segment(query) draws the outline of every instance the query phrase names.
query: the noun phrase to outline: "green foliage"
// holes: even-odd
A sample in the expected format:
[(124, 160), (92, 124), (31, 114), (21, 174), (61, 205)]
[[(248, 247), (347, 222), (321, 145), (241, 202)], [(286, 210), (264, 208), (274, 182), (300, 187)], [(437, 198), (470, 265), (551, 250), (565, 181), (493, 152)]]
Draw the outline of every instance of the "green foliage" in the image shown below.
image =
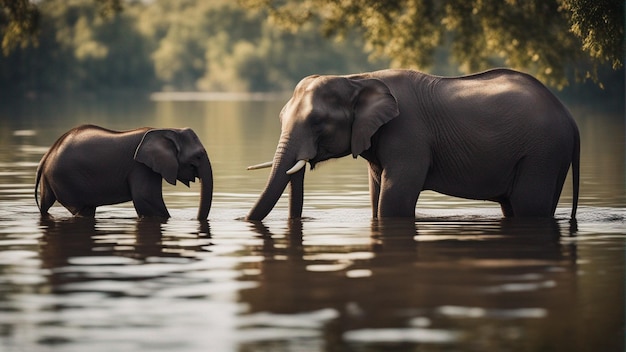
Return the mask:
[(71, 91), (89, 91), (119, 89), (127, 90), (146, 89), (154, 80), (150, 78), (152, 71), (148, 53), (144, 48), (144, 38), (135, 30), (132, 18), (127, 14), (119, 14), (107, 19), (103, 17), (91, 1), (77, 0), (64, 1), (56, 0), (50, 0), (39, 3), (40, 18), (39, 29), (36, 39), (37, 45), (29, 45), (15, 49), (7, 56), (0, 60), (0, 90), (6, 93), (20, 94), (34, 92)]
[(624, 2), (620, 0), (604, 0), (600, 1), (596, 0), (559, 0), (562, 7), (570, 13), (571, 32), (582, 40), (582, 48), (586, 52), (593, 58), (597, 60), (601, 63), (610, 62), (615, 70), (623, 65), (624, 51)]
[(392, 67), (410, 67), (425, 70), (432, 66), (435, 50), (440, 47), (448, 48), (452, 60), (465, 72), (472, 72), (499, 65), (503, 65), (532, 72), (547, 83), (560, 87), (567, 85), (570, 69), (580, 70), (579, 76), (597, 78), (597, 67), (609, 62), (615, 69), (623, 66), (624, 4), (623, 0), (393, 0), (389, 1), (367, 0), (345, 0), (341, 1), (319, 0), (287, 1), (281, 0), (240, 0), (248, 8), (268, 10), (274, 23), (293, 31), (308, 23), (319, 22), (325, 36), (344, 36), (355, 29), (362, 34), (368, 47), (377, 55), (391, 59)]
[(308, 74), (350, 73), (388, 67), (407, 67), (443, 74), (469, 73), (497, 66), (507, 66), (528, 71), (547, 83), (559, 88), (568, 85), (573, 77), (598, 79), (598, 72), (605, 76), (607, 66), (616, 69), (623, 66), (624, 48), (624, 2), (620, 0), (325, 0), (150, 0), (0, 0), (0, 31), (3, 55), (0, 59), (0, 93), (14, 92), (20, 94), (40, 91), (159, 90), (266, 91), (291, 90), (297, 81)]
[(0, 91), (33, 92), (43, 91), (196, 90), (227, 91), (264, 91), (291, 90), (297, 81), (306, 75), (314, 73), (340, 73), (369, 70), (385, 67), (386, 63), (370, 62), (359, 38), (351, 38), (341, 43), (325, 40), (312, 25), (304, 26), (297, 35), (283, 31), (267, 22), (267, 14), (262, 11), (252, 13), (229, 0), (164, 0), (125, 2), (123, 11), (105, 4), (121, 4), (118, 0), (46, 0), (39, 3), (38, 10), (41, 19), (35, 45), (26, 45), (15, 48), (6, 56), (0, 59)]
[[(154, 40), (155, 48), (151, 55), (154, 63), (156, 75), (166, 89), (177, 89), (223, 91), (257, 91), (290, 90), (296, 82), (306, 74), (340, 72), (344, 70), (366, 70), (375, 68), (377, 64), (369, 62), (360, 42), (351, 40), (341, 44), (327, 41), (311, 26), (305, 26), (298, 35), (282, 31), (268, 23), (264, 12), (250, 13), (231, 1), (171, 1), (161, 0), (151, 4), (148, 11), (138, 17), (139, 25), (147, 36)], [(170, 14), (165, 16), (157, 14)]]
[(32, 43), (36, 42), (35, 34), (39, 23), (39, 14), (35, 5), (28, 0), (0, 0), (0, 34), (2, 34), (2, 41), (1, 45), (3, 54), (7, 55), (18, 46), (25, 47)]

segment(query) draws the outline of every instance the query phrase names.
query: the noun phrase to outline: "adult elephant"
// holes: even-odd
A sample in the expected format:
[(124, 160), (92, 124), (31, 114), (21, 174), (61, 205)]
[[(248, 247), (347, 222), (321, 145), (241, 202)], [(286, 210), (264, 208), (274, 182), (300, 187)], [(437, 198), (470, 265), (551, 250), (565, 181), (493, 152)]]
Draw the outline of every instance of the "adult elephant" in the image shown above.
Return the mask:
[[(190, 129), (164, 129), (142, 128), (119, 132), (92, 125), (84, 125), (72, 129), (59, 138), (42, 158), (36, 173), (35, 198), (42, 215), (46, 215), (56, 200), (75, 215), (93, 217), (97, 206), (119, 203), (132, 200), (137, 213), (141, 217), (170, 217), (162, 197), (162, 178), (174, 186), (178, 180), (188, 186), (197, 177), (201, 182), (201, 198), (197, 218), (201, 220), (207, 219), (212, 200), (213, 185), (211, 165), (206, 151), (195, 132)], [(41, 204), (37, 198), (37, 190), (41, 182)]]
[(559, 100), (541, 83), (529, 75), (506, 69), (497, 69), (473, 75), (450, 78), (433, 76), (409, 70), (388, 70), (345, 76), (309, 76), (300, 81), (293, 94), (280, 113), (282, 132), (273, 161), (252, 167), (273, 166), (267, 186), (248, 215), (248, 220), (261, 220), (267, 216), (281, 195), (287, 184), (291, 182), (290, 218), (300, 217), (302, 209), (304, 166), (308, 161), (312, 170), (320, 161), (351, 155), (355, 158), (360, 155), (369, 162), (370, 190), (373, 217), (415, 217), (415, 205), (422, 190), (431, 190), (458, 197), (499, 202), (505, 217), (549, 217), (554, 215), (570, 163), (573, 171), (573, 203), (571, 218), (575, 217), (578, 198), (579, 170), (579, 133), (573, 118)]

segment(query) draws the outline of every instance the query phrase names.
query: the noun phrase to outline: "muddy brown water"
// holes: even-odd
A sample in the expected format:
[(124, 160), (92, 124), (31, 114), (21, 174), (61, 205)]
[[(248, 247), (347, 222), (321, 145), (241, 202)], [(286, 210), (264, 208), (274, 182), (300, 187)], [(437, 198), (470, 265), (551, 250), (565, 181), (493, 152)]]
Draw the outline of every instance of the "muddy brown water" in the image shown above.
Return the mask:
[[(626, 209), (624, 162), (624, 117), (584, 106), (572, 108), (582, 133), (581, 205), (576, 226), (570, 225), (571, 182), (568, 177), (555, 220), (513, 221), (502, 220), (497, 205), (424, 192), (416, 209), (416, 221), (372, 221), (370, 215), (366, 163), (348, 158), (326, 163), (306, 175), (304, 220), (288, 221), (285, 198), (261, 225), (239, 220), (247, 214), (265, 184), (268, 171), (246, 171), (245, 166), (272, 159), (279, 133), (277, 114), (285, 100), (163, 101), (85, 99), (82, 103), (41, 100), (0, 108), (0, 351), (357, 351), (620, 351), (624, 350)], [(38, 161), (54, 140), (69, 128), (82, 123), (94, 123), (117, 130), (143, 126), (193, 128), (204, 143), (213, 164), (215, 180), (214, 204), (207, 222), (196, 221), (199, 188), (164, 185), (165, 200), (173, 217), (166, 221), (138, 220), (130, 203), (99, 208), (95, 219), (73, 219), (62, 206), (52, 207), (53, 220), (40, 220), (33, 198), (34, 174)]]

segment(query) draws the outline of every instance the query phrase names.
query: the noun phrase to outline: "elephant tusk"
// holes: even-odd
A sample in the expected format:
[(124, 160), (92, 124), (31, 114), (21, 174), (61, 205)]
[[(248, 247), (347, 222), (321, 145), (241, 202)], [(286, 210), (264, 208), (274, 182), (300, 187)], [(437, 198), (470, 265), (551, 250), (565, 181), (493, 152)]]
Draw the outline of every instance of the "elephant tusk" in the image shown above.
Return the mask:
[(270, 162), (266, 162), (255, 165), (249, 166), (248, 165), (247, 170), (255, 170), (259, 169), (268, 168), (273, 166), (273, 161), (268, 161)]
[(308, 160), (298, 160), (296, 164), (290, 169), (285, 173), (289, 175), (296, 173), (305, 166)]

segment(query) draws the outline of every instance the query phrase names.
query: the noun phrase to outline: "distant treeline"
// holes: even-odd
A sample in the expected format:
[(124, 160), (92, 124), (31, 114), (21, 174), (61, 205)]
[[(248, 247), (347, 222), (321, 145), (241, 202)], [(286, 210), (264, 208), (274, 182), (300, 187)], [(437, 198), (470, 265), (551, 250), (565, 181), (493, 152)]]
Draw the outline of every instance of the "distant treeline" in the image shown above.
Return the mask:
[[(129, 0), (120, 2), (116, 0), (37, 0), (36, 39), (24, 41), (0, 55), (0, 95), (29, 95), (41, 93), (184, 91), (251, 92), (290, 91), (301, 78), (310, 74), (342, 74), (369, 71), (388, 67), (394, 62), (379, 54), (374, 62), (364, 48), (374, 49), (370, 42), (366, 42), (359, 28), (342, 34), (342, 41), (322, 36), (320, 29), (324, 28), (323, 20), (309, 19), (290, 31), (264, 8), (251, 9), (239, 6), (240, 0)], [(624, 68), (615, 71), (608, 67), (599, 67), (598, 76), (606, 90), (600, 90), (595, 83), (571, 85), (563, 93), (578, 96), (592, 94), (624, 102)], [(438, 46), (431, 57), (429, 71), (438, 74), (459, 74), (458, 64), (454, 64), (454, 48)], [(0, 1), (6, 8), (0, 8), (0, 29), (4, 30), (3, 50), (9, 34), (21, 33), (21, 27), (11, 27), (6, 13), (11, 0)], [(103, 11), (101, 4), (122, 5), (123, 10)], [(493, 66), (507, 65), (505, 60), (495, 58)], [(403, 51), (405, 57), (418, 54)]]
[(40, 26), (37, 44), (17, 48), (6, 56), (0, 56), (0, 94), (14, 93), (19, 95), (42, 92), (193, 90), (216, 91), (277, 91), (290, 90), (303, 76), (315, 73), (342, 73), (363, 71), (386, 67), (383, 61), (371, 62), (357, 37), (338, 42), (322, 37), (314, 26), (294, 34), (279, 29), (267, 21), (267, 15), (261, 11), (250, 11), (240, 7), (233, 1), (171, 0), (139, 1), (125, 3), (123, 11), (109, 16), (101, 16), (92, 0), (47, 0), (40, 3)]

